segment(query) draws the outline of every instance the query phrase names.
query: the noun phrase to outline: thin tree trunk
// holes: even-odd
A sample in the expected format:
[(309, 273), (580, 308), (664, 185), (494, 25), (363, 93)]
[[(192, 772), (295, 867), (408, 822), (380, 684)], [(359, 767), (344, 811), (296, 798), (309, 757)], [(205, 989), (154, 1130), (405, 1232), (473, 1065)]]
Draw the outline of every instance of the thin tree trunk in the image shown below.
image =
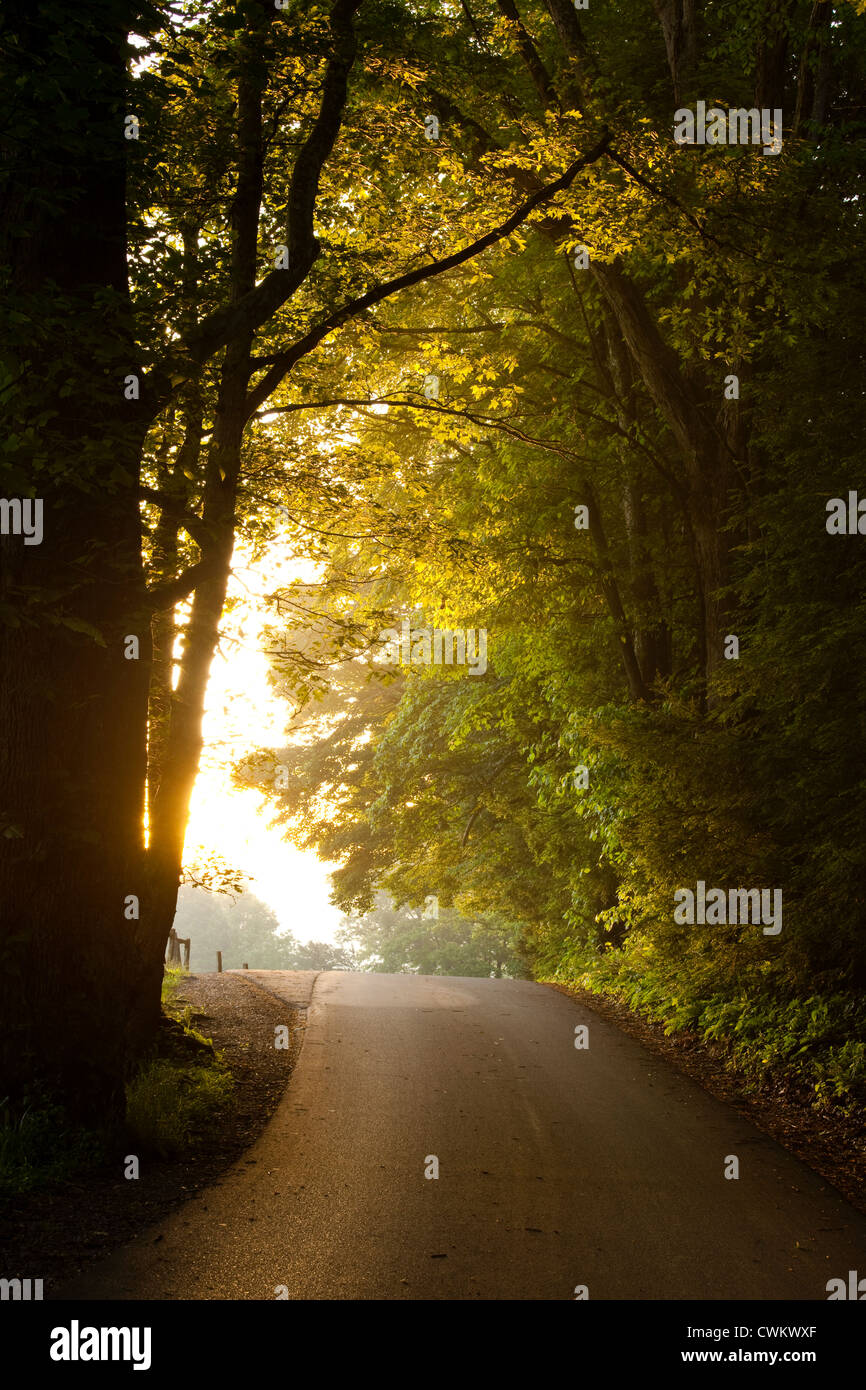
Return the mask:
[(607, 541), (600, 508), (594, 490), (586, 477), (580, 479), (580, 489), (588, 509), (589, 531), (598, 561), (600, 587), (615, 627), (620, 654), (631, 698), (637, 701), (649, 701), (650, 693), (643, 679), (635, 652), (633, 635), (626, 616)]
[(776, 0), (768, 8), (757, 47), (755, 66), (755, 96), (754, 103), (757, 108), (783, 108), (790, 22), (797, 0)]
[[(633, 364), (610, 309), (605, 305), (605, 340), (607, 348), (607, 376), (615, 392), (614, 405), (619, 426), (626, 434), (621, 440), (619, 452), (626, 479), (623, 494), (623, 513), (629, 550), (633, 606), (637, 617), (634, 642), (636, 655), (644, 685), (651, 690), (657, 677), (670, 675), (670, 631), (662, 618), (661, 603), (648, 550), (648, 528), (641, 486), (641, 470), (635, 466), (634, 455), (626, 436), (637, 422)], [(603, 377), (599, 382), (601, 390), (606, 389)]]
[[(178, 686), (171, 698), (171, 717), (157, 784), (153, 791), (149, 849), (150, 880), (154, 902), (152, 944), (148, 951), (161, 956), (175, 915), (189, 809), (203, 745), (202, 726), (209, 673), (219, 638), (219, 627), (226, 598), (234, 539), (235, 512), (243, 436), (248, 417), (247, 390), (252, 373), (251, 356), (253, 333), (245, 332), (229, 343), (224, 356), (214, 430), (208, 457), (202, 524), (213, 569), (209, 577), (197, 586), (185, 635)], [(263, 188), (262, 98), (265, 80), (256, 43), (257, 24), (246, 38), (246, 62), (238, 80), (238, 186), (232, 209), (232, 270), (230, 303), (237, 304), (255, 285), (259, 214)]]
[(829, 105), (829, 87), (832, 68), (831, 57), (831, 22), (833, 7), (829, 0), (816, 0), (812, 7), (807, 34), (800, 63), (793, 129), (794, 136), (801, 135), (802, 122), (809, 119), (819, 125), (824, 123)]
[(675, 103), (679, 106), (693, 86), (697, 66), (698, 50), (695, 0), (653, 0), (654, 8), (662, 29), (673, 88)]
[[(194, 473), (198, 465), (203, 418), (199, 387), (195, 384), (185, 390), (187, 398), (184, 416), (184, 436), (171, 472), (160, 478), (160, 489), (176, 506), (162, 506), (151, 546), (151, 572), (158, 579), (169, 579), (178, 573), (180, 566), (178, 534), (180, 527), (179, 515), (188, 509), (190, 486), (188, 475)], [(174, 664), (174, 648), (178, 630), (174, 607), (169, 607), (155, 611), (152, 621), (153, 656), (151, 674), (148, 723), (148, 802), (150, 808), (159, 786), (170, 730)]]
[(723, 650), (730, 619), (730, 600), (725, 590), (729, 577), (728, 540), (723, 528), (732, 470), (732, 456), (705, 403), (700, 401), (681, 369), (676, 356), (662, 338), (637, 287), (614, 265), (592, 263), (592, 271), (617, 319), (618, 326), (644, 382), (675, 437), (684, 463), (688, 488), (686, 503), (698, 561), (705, 607), (706, 673), (709, 679), (724, 658)]
[[(699, 395), (678, 358), (664, 340), (638, 287), (618, 265), (591, 261), (591, 271), (614, 316), (637, 371), (674, 436), (684, 462), (687, 485), (685, 504), (699, 572), (698, 587), (703, 597), (704, 673), (707, 684), (723, 659), (724, 637), (728, 629), (730, 601), (726, 592), (729, 575), (728, 540), (723, 528), (733, 461), (725, 439), (715, 424), (713, 413)], [(594, 69), (580, 25), (567, 0), (545, 0), (566, 55), (580, 71), (585, 88)], [(562, 225), (545, 227), (549, 235), (562, 237)]]

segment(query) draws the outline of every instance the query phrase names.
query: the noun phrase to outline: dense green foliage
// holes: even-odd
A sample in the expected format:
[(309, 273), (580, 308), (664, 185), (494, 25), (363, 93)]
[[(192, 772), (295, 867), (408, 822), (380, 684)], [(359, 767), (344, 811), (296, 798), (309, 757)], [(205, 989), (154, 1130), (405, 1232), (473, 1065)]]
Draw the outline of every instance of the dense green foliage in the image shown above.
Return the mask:
[[(863, 445), (863, 175), (866, 168), (866, 28), (849, 7), (837, 7), (830, 35), (832, 77), (810, 120), (804, 72), (814, 60), (807, 6), (793, 8), (783, 70), (762, 78), (756, 16), (719, 17), (686, 81), (690, 94), (749, 106), (756, 86), (785, 111), (782, 153), (674, 146), (671, 102), (657, 38), (625, 3), (585, 17), (594, 64), (583, 63), (584, 120), (607, 114), (625, 162), (601, 163), (559, 200), (558, 213), (475, 263), (418, 289), (320, 362), (332, 408), (324, 437), (321, 414), (291, 408), (272, 424), (286, 456), (314, 460), (329, 485), (307, 503), (297, 541), (323, 562), (322, 581), (283, 594), (275, 683), (295, 705), (287, 746), (246, 761), (238, 778), (269, 790), (294, 840), (336, 860), (335, 901), (363, 913), (380, 890), (419, 906), (430, 893), (465, 915), (513, 921), (535, 974), (619, 992), (672, 1027), (696, 1026), (754, 1075), (782, 1066), (821, 1098), (854, 1103), (866, 1085), (864, 879), (866, 689), (859, 655), (866, 627), (864, 538), (827, 533), (827, 503), (855, 486)], [(443, 140), (468, 163), (500, 142), (522, 170), (567, 160), (577, 128), (511, 88), (500, 98), (487, 86), (471, 111), (455, 109)], [(487, 629), (488, 670), (386, 662), (383, 632), (407, 617), (415, 628)], [(781, 889), (784, 928), (675, 921), (675, 892), (709, 886)], [(531, 5), (526, 20), (563, 90), (550, 27)], [(588, 272), (572, 256), (578, 241), (590, 249)], [(520, 134), (507, 119), (524, 102)]]

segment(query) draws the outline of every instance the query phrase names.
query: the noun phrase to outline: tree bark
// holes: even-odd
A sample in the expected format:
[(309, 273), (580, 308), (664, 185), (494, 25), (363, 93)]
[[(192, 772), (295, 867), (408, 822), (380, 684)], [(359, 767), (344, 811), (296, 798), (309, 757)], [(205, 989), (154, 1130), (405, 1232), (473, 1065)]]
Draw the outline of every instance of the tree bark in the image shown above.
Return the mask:
[(685, 94), (691, 90), (696, 71), (698, 51), (695, 0), (653, 0), (654, 9), (661, 25), (674, 92), (674, 99), (678, 106), (682, 103)]
[(126, 273), (125, 116), (125, 39), (133, 8), (115, 0), (92, 0), (83, 14), (77, 6), (11, 1), (6, 5), (3, 90), (14, 94), (3, 139), (0, 257), (9, 268), (3, 346), (7, 437), (2, 478), (3, 496), (41, 498), (44, 510), (43, 543), (26, 547), (21, 536), (5, 535), (0, 543), (0, 719), (5, 733), (0, 755), (2, 965), (0, 983), (2, 1093), (20, 1097), (41, 1084), (83, 1119), (122, 1113), (124, 1067), (132, 1042), (126, 1021), (135, 986), (136, 906), (143, 896), (143, 807), (149, 638), (141, 557), (138, 480), (145, 423), (137, 404), (124, 398), (124, 378), (137, 368)]

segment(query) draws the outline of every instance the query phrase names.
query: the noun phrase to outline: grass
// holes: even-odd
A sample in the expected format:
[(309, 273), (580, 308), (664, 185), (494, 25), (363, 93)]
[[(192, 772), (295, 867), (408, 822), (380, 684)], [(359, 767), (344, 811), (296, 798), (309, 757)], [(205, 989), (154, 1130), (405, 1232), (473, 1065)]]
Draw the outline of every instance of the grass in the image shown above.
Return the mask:
[(173, 1014), (176, 1008), (175, 1003), (177, 992), (183, 980), (189, 973), (181, 966), (165, 966), (161, 990), (161, 1000), (164, 1011)]
[(231, 1100), (233, 1087), (231, 1076), (214, 1052), (212, 1064), (205, 1061), (186, 1064), (158, 1057), (142, 1066), (127, 1087), (127, 1126), (131, 1143), (141, 1150), (166, 1158), (177, 1156), (196, 1147), (208, 1125), (220, 1117)]
[(193, 1027), (191, 1007), (179, 1010), (176, 1000), (177, 992), (187, 972), (181, 967), (168, 967), (165, 972), (162, 988), (163, 1014), (174, 1024), (163, 1041), (160, 1055), (145, 1060), (126, 1086), (126, 1122), (131, 1142), (141, 1150), (165, 1158), (178, 1156), (197, 1147), (208, 1126), (220, 1118), (232, 1101), (233, 1085), (231, 1075), (213, 1044)]
[(105, 1136), (100, 1132), (72, 1124), (61, 1107), (51, 1103), (43, 1096), (28, 1097), (19, 1107), (13, 1107), (7, 1097), (0, 1101), (0, 1199), (4, 1200), (66, 1178), (105, 1159)]

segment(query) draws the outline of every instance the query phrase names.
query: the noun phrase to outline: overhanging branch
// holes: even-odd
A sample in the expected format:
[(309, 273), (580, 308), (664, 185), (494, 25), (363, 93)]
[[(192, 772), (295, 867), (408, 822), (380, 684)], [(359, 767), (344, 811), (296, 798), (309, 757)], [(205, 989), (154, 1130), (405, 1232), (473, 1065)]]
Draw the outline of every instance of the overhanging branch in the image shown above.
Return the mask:
[(381, 302), (402, 290), (423, 282), (458, 266), (475, 257), (507, 237), (522, 224), (535, 209), (548, 203), (573, 183), (578, 174), (601, 158), (607, 151), (611, 136), (606, 130), (592, 149), (571, 164), (564, 174), (551, 183), (543, 186), (526, 199), (506, 221), (459, 251), (379, 285), (362, 295), (354, 298), (323, 320), (283, 353), (277, 355), (275, 363), (247, 396), (248, 419), (260, 408), (296, 363), (308, 354), (330, 333), (365, 310)]

